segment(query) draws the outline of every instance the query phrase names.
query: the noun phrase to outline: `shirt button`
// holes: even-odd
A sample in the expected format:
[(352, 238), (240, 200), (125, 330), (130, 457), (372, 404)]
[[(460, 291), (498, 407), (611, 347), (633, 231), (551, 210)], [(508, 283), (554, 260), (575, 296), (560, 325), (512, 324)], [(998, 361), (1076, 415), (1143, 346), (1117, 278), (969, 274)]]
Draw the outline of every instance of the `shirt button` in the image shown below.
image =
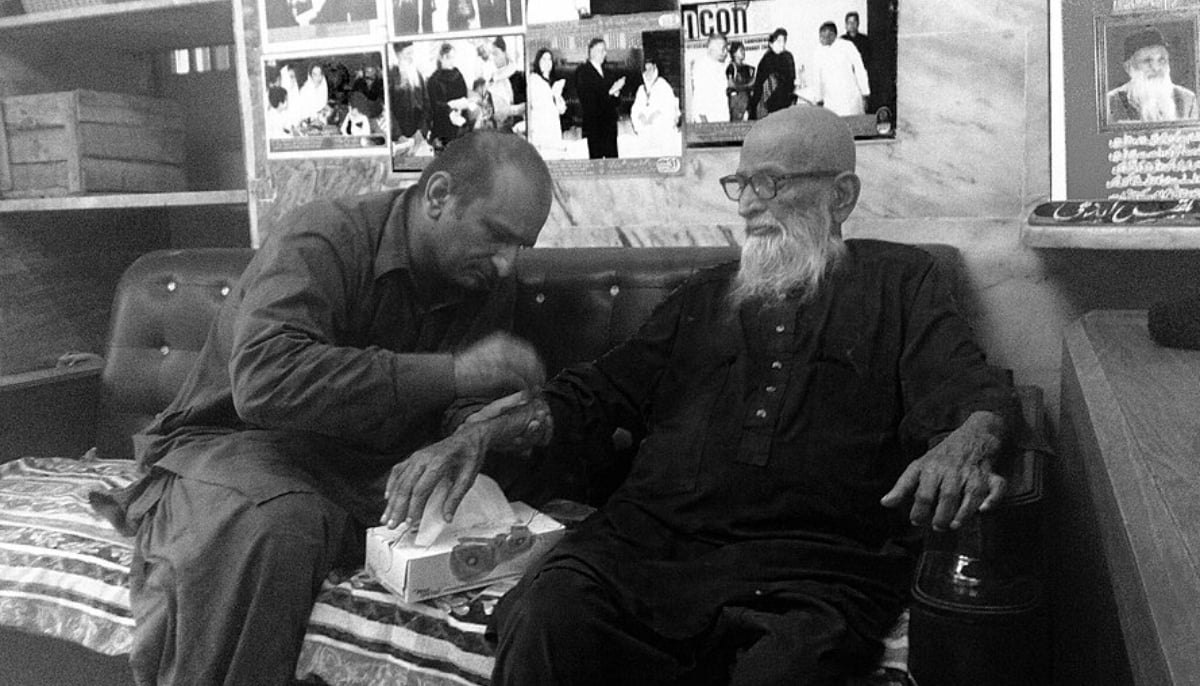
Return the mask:
[(777, 391), (777, 387), (773, 385), (768, 385), (765, 389), (767, 393), (774, 393)]
[(777, 370), (782, 369), (783, 365), (780, 361), (773, 361), (771, 364), (771, 368), (775, 370)]
[(761, 589), (755, 589), (754, 591), (754, 595), (757, 596), (762, 596), (765, 592)]
[(762, 418), (766, 418), (768, 412), (764, 409), (759, 409), (755, 412), (755, 416), (761, 419)]
[(776, 333), (782, 333), (785, 331), (786, 327), (782, 324), (778, 324), (775, 328)]

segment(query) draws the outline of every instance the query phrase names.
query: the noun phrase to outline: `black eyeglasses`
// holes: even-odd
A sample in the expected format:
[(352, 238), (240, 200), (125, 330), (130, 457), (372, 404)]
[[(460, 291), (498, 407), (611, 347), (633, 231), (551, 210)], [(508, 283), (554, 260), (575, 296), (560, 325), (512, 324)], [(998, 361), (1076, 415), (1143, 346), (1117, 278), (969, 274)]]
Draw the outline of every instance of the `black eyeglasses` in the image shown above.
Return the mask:
[(772, 199), (776, 196), (780, 182), (797, 178), (835, 176), (841, 172), (834, 171), (809, 171), (786, 174), (772, 174), (765, 172), (758, 172), (748, 178), (739, 174), (728, 175), (720, 178), (719, 182), (728, 198), (736, 202), (740, 200), (745, 188), (749, 185), (757, 197), (764, 200)]

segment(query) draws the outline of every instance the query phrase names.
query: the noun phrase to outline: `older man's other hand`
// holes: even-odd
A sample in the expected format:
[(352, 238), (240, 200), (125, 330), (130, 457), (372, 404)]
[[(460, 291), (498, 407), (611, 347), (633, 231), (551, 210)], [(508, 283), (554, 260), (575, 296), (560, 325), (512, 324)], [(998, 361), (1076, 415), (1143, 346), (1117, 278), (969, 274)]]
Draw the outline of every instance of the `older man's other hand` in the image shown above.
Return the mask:
[(1004, 433), (1004, 420), (991, 412), (975, 412), (957, 429), (921, 457), (909, 464), (894, 486), (879, 502), (886, 507), (900, 507), (912, 496), (913, 502), (909, 517), (914, 525), (932, 524), (934, 530), (956, 529), (978, 512), (990, 510), (1003, 497), (1007, 484), (1006, 479), (993, 471), (993, 462), (1002, 445)]
[(454, 356), (454, 373), (456, 394), (460, 397), (495, 397), (516, 391), (533, 390), (545, 381), (544, 365), (533, 346), (527, 342), (509, 334), (500, 332), (489, 335)]

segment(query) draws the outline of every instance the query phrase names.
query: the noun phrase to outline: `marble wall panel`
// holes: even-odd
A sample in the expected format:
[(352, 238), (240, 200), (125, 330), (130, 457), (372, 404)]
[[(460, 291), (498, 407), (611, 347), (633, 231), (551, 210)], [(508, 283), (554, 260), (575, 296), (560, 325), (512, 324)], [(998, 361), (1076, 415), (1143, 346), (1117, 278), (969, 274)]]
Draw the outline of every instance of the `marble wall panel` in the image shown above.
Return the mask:
[(618, 176), (557, 179), (555, 183), (555, 201), (548, 224), (554, 228), (594, 226), (698, 225), (737, 222), (736, 206), (725, 197), (717, 182), (717, 178), (736, 170), (739, 148), (725, 148), (695, 151), (687, 158), (682, 175), (663, 177), (624, 177)]
[(1024, 30), (1006, 29), (997, 31), (944, 33), (900, 36), (896, 140), (893, 144), (861, 145), (860, 168), (866, 190), (860, 206), (863, 212), (880, 217), (1015, 216), (1022, 207), (1026, 129), (1025, 96), (1026, 43)]
[(972, 0), (968, 2), (949, 2), (933, 0), (899, 0), (899, 33), (901, 37), (917, 34), (940, 33), (959, 33), (972, 35), (999, 30), (1014, 30), (1045, 25), (1047, 21), (1048, 7), (1046, 0)]
[(1050, 198), (1050, 174), (1051, 167), (1050, 152), (1051, 148), (1050, 131), (1050, 88), (1049, 35), (1047, 22), (1039, 22), (1027, 28), (1025, 106), (1026, 137), (1025, 148), (1025, 184), (1023, 201), (1027, 207)]

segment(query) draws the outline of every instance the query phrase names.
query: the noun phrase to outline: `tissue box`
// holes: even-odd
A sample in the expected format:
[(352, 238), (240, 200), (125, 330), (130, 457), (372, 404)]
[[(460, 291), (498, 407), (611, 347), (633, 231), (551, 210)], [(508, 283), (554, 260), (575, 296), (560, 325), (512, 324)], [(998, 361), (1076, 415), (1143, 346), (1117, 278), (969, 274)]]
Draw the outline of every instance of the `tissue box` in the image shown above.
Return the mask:
[(428, 547), (419, 547), (414, 544), (415, 531), (390, 530), (383, 526), (367, 529), (366, 568), (386, 588), (410, 603), (456, 592), (489, 585), (499, 580), (518, 577), (545, 554), (562, 536), (565, 530), (563, 525), (522, 502), (512, 502), (511, 506), (520, 524), (468, 529), (460, 532), (454, 539), (436, 542)]

